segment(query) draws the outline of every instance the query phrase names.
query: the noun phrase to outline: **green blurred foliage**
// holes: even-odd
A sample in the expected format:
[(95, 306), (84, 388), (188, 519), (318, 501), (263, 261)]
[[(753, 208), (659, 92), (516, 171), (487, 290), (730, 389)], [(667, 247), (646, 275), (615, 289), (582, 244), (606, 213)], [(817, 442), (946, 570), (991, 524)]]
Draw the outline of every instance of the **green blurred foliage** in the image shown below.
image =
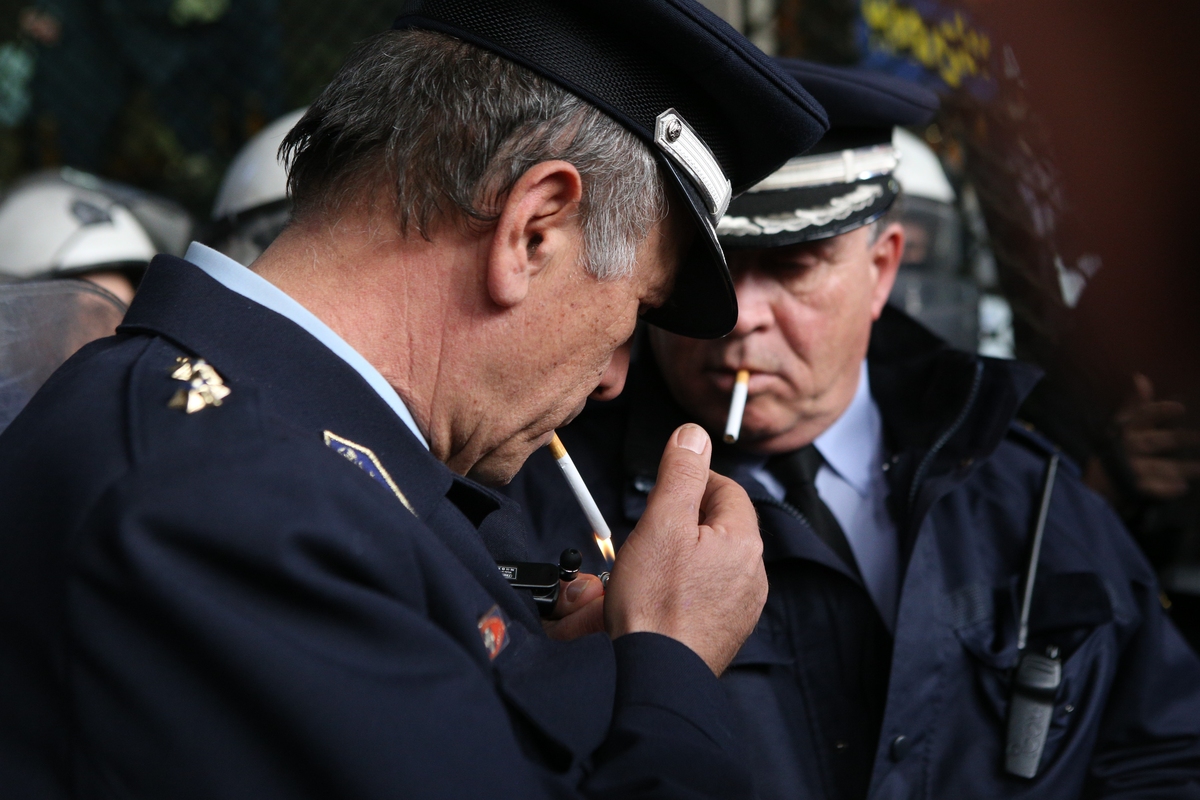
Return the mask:
[(32, 170), (66, 165), (90, 171), (169, 196), (205, 218), (226, 167), (242, 144), (276, 116), (309, 103), (329, 80), (356, 43), (390, 26), (396, 3), (377, 0), (141, 0), (0, 0), (0, 49), (32, 55), (32, 76), (23, 72), (20, 59), (11, 59), (13, 69), (0, 70), (0, 95), (9, 113), (0, 120), (0, 188)]

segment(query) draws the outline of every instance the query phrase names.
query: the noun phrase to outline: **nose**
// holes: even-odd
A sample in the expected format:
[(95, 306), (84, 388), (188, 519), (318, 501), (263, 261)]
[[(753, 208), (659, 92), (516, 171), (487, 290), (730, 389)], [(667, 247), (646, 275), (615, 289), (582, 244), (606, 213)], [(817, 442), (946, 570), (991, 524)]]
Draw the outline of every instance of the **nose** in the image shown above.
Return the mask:
[(627, 340), (624, 344), (618, 347), (611, 357), (609, 363), (602, 376), (599, 384), (591, 395), (591, 399), (604, 401), (616, 398), (623, 390), (627, 375), (630, 360), (631, 340)]
[(741, 337), (765, 330), (774, 323), (774, 311), (772, 306), (774, 281), (754, 269), (748, 269), (741, 272), (735, 279), (735, 288), (738, 304), (738, 320), (730, 336)]

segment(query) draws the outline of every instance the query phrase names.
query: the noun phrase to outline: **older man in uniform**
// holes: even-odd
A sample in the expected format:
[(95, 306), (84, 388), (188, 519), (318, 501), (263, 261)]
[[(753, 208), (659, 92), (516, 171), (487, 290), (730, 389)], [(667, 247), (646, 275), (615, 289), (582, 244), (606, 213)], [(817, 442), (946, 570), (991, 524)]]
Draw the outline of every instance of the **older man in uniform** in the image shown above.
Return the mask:
[[(737, 371), (750, 370), (749, 398), (736, 446), (717, 445), (712, 464), (744, 485), (758, 509), (771, 589), (762, 621), (721, 680), (741, 715), (741, 732), (760, 798), (1200, 797), (1200, 665), (1163, 614), (1153, 572), (1113, 514), (1045, 440), (1012, 420), (1037, 375), (1027, 366), (952, 350), (886, 302), (903, 253), (904, 231), (886, 215), (897, 193), (891, 126), (926, 122), (935, 98), (890, 78), (793, 62), (787, 65), (829, 111), (832, 128), (822, 142), (734, 201), (719, 230), (735, 279), (741, 316), (730, 337), (709, 342), (653, 331), (639, 343), (626, 394), (618, 401), (593, 406), (561, 434), (620, 539), (645, 511), (655, 483), (654, 454), (680, 422), (693, 421), (722, 432)], [(510, 488), (533, 516), (540, 548), (585, 547), (591, 536), (581, 515), (563, 495), (557, 470), (538, 453)]]
[(737, 484), (707, 471), (712, 446), (700, 426), (682, 426), (665, 447), (658, 490), (616, 571), (602, 603), (596, 578), (569, 585), (547, 637), (531, 597), (509, 586), (494, 562), (524, 559), (524, 532), (512, 504), (477, 482), (501, 483), (596, 391), (613, 392), (625, 375), (613, 352), (631, 335), (639, 315), (684, 334), (723, 335), (737, 319), (734, 293), (713, 229), (731, 197), (813, 143), (826, 127), (820, 105), (740, 36), (690, 0), (468, 2), (409, 0), (392, 30), (363, 43), (287, 138), (296, 219), (250, 270), (202, 246), (153, 262), (117, 337), (92, 344), (61, 369), (0, 439), (0, 779), (4, 797), (395, 797), (746, 796), (748, 777), (717, 678), (751, 630), (767, 593), (753, 508)]

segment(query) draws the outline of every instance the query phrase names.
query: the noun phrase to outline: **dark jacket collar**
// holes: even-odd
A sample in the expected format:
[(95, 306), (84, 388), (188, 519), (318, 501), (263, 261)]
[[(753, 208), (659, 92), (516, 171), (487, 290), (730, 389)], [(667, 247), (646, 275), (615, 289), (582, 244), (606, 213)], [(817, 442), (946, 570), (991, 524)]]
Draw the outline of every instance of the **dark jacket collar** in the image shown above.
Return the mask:
[(319, 437), (325, 429), (371, 449), (394, 477), (403, 475), (402, 489), (421, 519), (446, 495), (456, 477), (418, 441), (404, 423), (354, 369), (296, 323), (228, 289), (191, 263), (174, 257), (158, 255), (150, 265), (118, 333), (147, 333), (166, 337), (182, 349), (210, 362), (229, 386), (252, 385), (260, 395), (266, 413)]
[[(967, 475), (972, 465), (992, 455), (1008, 432), (1021, 403), (1041, 377), (1039, 369), (1017, 361), (991, 358), (956, 350), (902, 312), (887, 306), (873, 329), (868, 357), (872, 391), (883, 417), (886, 444), (896, 466), (889, 476), (893, 489), (894, 512), (898, 521), (917, 522), (936, 495)], [(930, 484), (939, 488), (920, 498)]]

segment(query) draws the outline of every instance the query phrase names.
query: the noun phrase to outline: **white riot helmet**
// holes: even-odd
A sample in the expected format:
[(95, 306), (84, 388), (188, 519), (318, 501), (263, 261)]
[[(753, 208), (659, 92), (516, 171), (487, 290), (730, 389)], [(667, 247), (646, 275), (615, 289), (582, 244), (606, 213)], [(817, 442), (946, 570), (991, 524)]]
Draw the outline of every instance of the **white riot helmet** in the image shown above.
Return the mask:
[(67, 178), (59, 171), (48, 171), (31, 176), (17, 183), (0, 202), (0, 278), (17, 279), (60, 277), (100, 270), (120, 270), (138, 273), (144, 270), (157, 251), (151, 239), (130, 209), (105, 192), (83, 186)]
[[(1003, 296), (994, 292), (994, 278), (982, 279), (980, 264), (968, 264), (964, 242), (964, 205), (969, 213), (972, 196), (968, 187), (961, 203), (936, 154), (924, 141), (906, 130), (896, 128), (892, 141), (901, 157), (895, 175), (904, 192), (900, 220), (905, 229), (906, 241), (903, 263), (892, 293), (892, 302), (958, 347), (991, 356), (1009, 358), (1013, 357), (1012, 311)], [(982, 218), (976, 214), (978, 225), (982, 228)]]
[(299, 109), (277, 119), (254, 136), (237, 154), (226, 172), (213, 207), (214, 235), (209, 238), (215, 248), (247, 266), (272, 242), (290, 218), (290, 205), (287, 195), (287, 172), (278, 157), (278, 150), (284, 138), (304, 114), (306, 109)]
[(901, 186), (904, 198), (901, 217), (907, 236), (904, 260), (905, 267), (928, 274), (953, 275), (962, 273), (963, 263), (962, 217), (956, 204), (957, 196), (936, 155), (929, 146), (907, 130), (895, 128), (892, 142), (901, 157), (895, 175)]

